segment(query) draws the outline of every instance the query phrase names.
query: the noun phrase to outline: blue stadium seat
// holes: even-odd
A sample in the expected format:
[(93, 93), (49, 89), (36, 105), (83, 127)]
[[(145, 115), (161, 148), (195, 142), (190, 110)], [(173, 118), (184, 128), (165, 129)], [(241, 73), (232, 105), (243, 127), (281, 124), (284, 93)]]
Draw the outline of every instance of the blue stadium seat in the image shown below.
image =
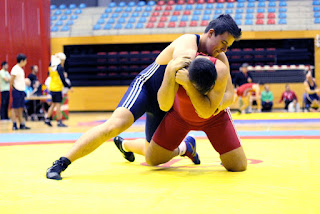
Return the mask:
[(150, 6), (146, 6), (145, 8), (145, 12), (151, 12), (152, 11), (152, 7)]
[(135, 8), (134, 12), (141, 12), (142, 11), (142, 7), (139, 7), (139, 6)]
[(259, 2), (258, 5), (258, 7), (265, 7), (266, 6), (265, 2)]
[(265, 8), (258, 8), (257, 11), (259, 13), (265, 13)]
[(133, 13), (132, 13), (131, 17), (139, 17), (140, 15), (140, 13), (135, 12)]
[[(315, 12), (319, 12), (320, 11), (320, 7), (314, 7), (313, 10)], [(286, 9), (284, 8), (280, 8), (279, 11), (280, 13), (280, 9)]]
[(121, 16), (122, 18), (126, 18), (129, 17), (129, 13), (122, 13)]
[(244, 3), (240, 2), (237, 4), (237, 8), (244, 8)]
[(276, 9), (274, 8), (268, 8), (268, 13), (275, 13), (276, 11)]
[(145, 6), (145, 1), (139, 1), (138, 4), (138, 6), (142, 7)]
[(55, 14), (57, 16), (62, 14), (62, 11), (61, 10), (57, 10), (54, 12), (54, 16)]
[(212, 14), (212, 10), (205, 10), (204, 13), (206, 15), (211, 15)]
[[(279, 8), (279, 13), (286, 13), (287, 12), (287, 8)], [(320, 11), (320, 10), (319, 9), (319, 11)]]
[(233, 10), (231, 9), (227, 9), (226, 11), (225, 9), (225, 14), (233, 14)]
[(235, 20), (236, 24), (238, 25), (242, 25), (242, 21), (240, 20)]
[(245, 11), (243, 9), (236, 9), (236, 14), (241, 14)]
[(140, 17), (138, 21), (140, 23), (146, 23), (147, 21), (148, 20), (144, 17)]
[(183, 7), (182, 9), (182, 5), (176, 5), (175, 8), (176, 11), (182, 11)]
[(227, 8), (234, 8), (234, 3), (228, 3), (227, 6)]
[(249, 8), (254, 8), (255, 7), (255, 3), (253, 2), (249, 2), (247, 6)]
[(130, 1), (128, 4), (128, 7), (133, 7), (137, 4), (133, 1)]
[(246, 2), (246, 0), (238, 0), (238, 2)]
[(255, 2), (257, 0), (248, 0), (248, 2)]
[(67, 25), (71, 26), (72, 25), (74, 24), (73, 20), (68, 20), (66, 24)]
[(253, 25), (253, 21), (251, 19), (247, 19), (246, 21), (245, 19), (245, 25)]
[(222, 10), (215, 10), (215, 15), (222, 14), (223, 13)]
[(116, 24), (114, 27), (114, 29), (118, 30), (123, 28), (122, 25), (123, 24)]
[(106, 24), (103, 29), (105, 30), (109, 30), (112, 29), (112, 25), (110, 24)]
[(314, 21), (315, 24), (320, 24), (320, 18), (316, 18)]
[(320, 12), (315, 12), (314, 14), (314, 18), (320, 18)]
[(278, 0), (269, 0), (269, 2), (276, 2)]
[(117, 23), (122, 24), (124, 24), (126, 22), (125, 18), (119, 18), (117, 22)]
[(111, 18), (118, 18), (119, 17), (119, 13), (112, 13), (111, 16)]
[(143, 12), (142, 15), (142, 17), (149, 17), (150, 15), (151, 14), (147, 12)]
[(191, 21), (199, 21), (199, 16), (195, 15), (193, 17), (192, 15)]
[(66, 25), (62, 27), (61, 30), (61, 31), (65, 31), (63, 32), (68, 31), (70, 30), (70, 27)]
[(64, 14), (67, 15), (71, 15), (72, 13), (72, 11), (68, 9), (66, 10), (65, 10)]
[(236, 14), (235, 17), (236, 20), (242, 19), (242, 14)]
[(195, 10), (193, 14), (194, 15), (201, 15), (202, 13), (203, 12), (199, 10)]
[(136, 19), (132, 17), (130, 19), (129, 17), (128, 23), (135, 23), (136, 21)]
[(210, 9), (208, 10), (213, 9), (213, 4), (207, 4), (206, 7), (206, 9)]
[(114, 12), (119, 13), (123, 12), (122, 11), (122, 8), (120, 7), (116, 7), (118, 8), (115, 8)]
[(80, 9), (76, 9), (74, 13), (75, 14), (81, 14), (82, 12), (82, 10)]
[(171, 16), (170, 21), (170, 22), (174, 22), (178, 21), (178, 16)]
[(53, 26), (51, 29), (51, 32), (56, 32), (60, 29), (56, 26)]
[(114, 2), (110, 2), (108, 6), (109, 8), (113, 8), (116, 7), (116, 3)]
[(286, 13), (279, 13), (278, 18), (282, 19), (287, 17)]
[(189, 20), (189, 16), (185, 15), (183, 15), (180, 20), (181, 21), (188, 21)]
[(287, 20), (285, 19), (279, 19), (279, 22), (277, 23), (282, 24), (287, 24)]
[(56, 22), (55, 25), (56, 26), (62, 26), (63, 25), (63, 21), (60, 21), (60, 20)]
[(70, 8), (71, 10), (76, 8), (77, 6), (74, 4), (70, 4), (69, 6), (69, 10)]
[(55, 10), (57, 8), (56, 5), (50, 5), (50, 10)]
[(148, 1), (147, 5), (150, 6), (154, 6), (156, 4), (155, 1)]
[(105, 23), (105, 20), (103, 19), (99, 19), (97, 22), (97, 24), (101, 25)]
[(65, 4), (61, 4), (59, 7), (60, 10), (62, 10), (66, 9), (66, 5)]
[(266, 0), (257, 0), (260, 2), (266, 2)]
[(73, 20), (74, 20), (78, 19), (78, 15), (71, 15), (70, 19)]
[(186, 4), (185, 10), (192, 10), (193, 9), (193, 5), (188, 4), (187, 6)]
[(80, 9), (82, 9), (86, 8), (86, 4), (85, 3), (81, 3), (79, 6)]
[(204, 15), (202, 18), (202, 20), (208, 20), (206, 21), (210, 20), (210, 16), (208, 15)]
[(57, 20), (57, 16), (52, 16), (51, 15), (50, 20), (53, 21)]
[(253, 19), (253, 14), (246, 14), (245, 18), (246, 20)]
[(109, 18), (107, 22), (107, 24), (114, 24), (115, 23), (115, 19), (113, 18)]
[(274, 2), (269, 2), (268, 7), (276, 7), (276, 3)]
[(214, 14), (213, 19), (215, 19), (220, 15), (218, 14), (216, 15), (215, 16)]
[(313, 5), (316, 6), (320, 5), (320, 1), (313, 1)]
[(127, 23), (125, 26), (125, 29), (133, 29), (133, 25), (131, 23)]
[(137, 29), (142, 29), (144, 27), (142, 23), (137, 23), (135, 27)]
[(126, 3), (125, 2), (121, 2), (117, 5), (120, 7), (125, 7), (126, 5)]
[(101, 25), (97, 24), (93, 26), (93, 30), (100, 30), (101, 29)]
[(112, 8), (106, 8), (105, 11), (105, 13), (112, 13)]
[(132, 10), (132, 8), (131, 7), (127, 7), (127, 9), (126, 7), (124, 11), (127, 12), (131, 12)]
[(254, 13), (254, 9), (252, 8), (248, 8), (246, 11), (247, 15), (249, 13), (251, 13), (249, 14)]
[(282, 7), (286, 7), (287, 5), (287, 3), (283, 1), (281, 1), (280, 3), (279, 1), (279, 6)]
[(203, 10), (203, 5), (201, 4), (197, 4), (195, 8), (197, 10)]
[(60, 20), (67, 20), (68, 18), (68, 16), (64, 15), (60, 17)]
[(216, 9), (220, 9), (224, 8), (224, 4), (220, 3), (217, 3)]

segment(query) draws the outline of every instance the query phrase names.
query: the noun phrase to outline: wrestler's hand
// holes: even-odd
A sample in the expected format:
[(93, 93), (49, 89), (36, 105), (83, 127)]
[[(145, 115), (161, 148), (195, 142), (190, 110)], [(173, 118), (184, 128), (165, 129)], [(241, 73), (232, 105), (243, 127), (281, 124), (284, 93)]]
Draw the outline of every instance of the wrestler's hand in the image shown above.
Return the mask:
[(178, 57), (175, 59), (170, 61), (169, 63), (173, 70), (176, 71), (180, 70), (180, 69), (188, 67), (190, 65), (191, 61), (190, 57), (186, 56), (182, 56), (184, 57)]
[(189, 73), (187, 69), (183, 68), (179, 70), (176, 73), (176, 79), (175, 79), (177, 83), (183, 86), (187, 86), (192, 83), (190, 82), (189, 77)]

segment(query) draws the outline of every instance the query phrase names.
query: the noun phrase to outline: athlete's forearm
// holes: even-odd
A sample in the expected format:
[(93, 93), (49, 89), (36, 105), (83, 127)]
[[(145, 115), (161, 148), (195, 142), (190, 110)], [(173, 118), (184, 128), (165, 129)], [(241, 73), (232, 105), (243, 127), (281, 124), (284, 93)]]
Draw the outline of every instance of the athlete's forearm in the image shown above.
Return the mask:
[(220, 110), (226, 109), (228, 107), (233, 104), (234, 100), (234, 87), (231, 80), (231, 76), (229, 74), (228, 77), (226, 89), (226, 91), (223, 97), (221, 104)]

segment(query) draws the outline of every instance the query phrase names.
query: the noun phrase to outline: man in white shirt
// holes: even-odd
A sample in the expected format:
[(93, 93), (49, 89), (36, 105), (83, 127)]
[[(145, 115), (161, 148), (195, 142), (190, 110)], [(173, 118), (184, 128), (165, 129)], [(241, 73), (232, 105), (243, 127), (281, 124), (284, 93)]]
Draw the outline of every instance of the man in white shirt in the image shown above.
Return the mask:
[(23, 118), (23, 110), (25, 103), (25, 73), (23, 69), (23, 68), (27, 63), (27, 57), (23, 54), (19, 54), (17, 57), (17, 64), (12, 68), (11, 73), (11, 77), (10, 84), (12, 88), (12, 99), (13, 97), (12, 106), (13, 112), (14, 112), (12, 117), (13, 125), (13, 130), (18, 130), (17, 123), (16, 121), (18, 120), (20, 124), (20, 129), (30, 129), (29, 127), (25, 126), (25, 122)]
[(10, 75), (8, 71), (8, 63), (5, 61), (1, 63), (2, 68), (0, 71), (0, 81), (1, 99), (1, 120), (7, 120), (9, 119), (8, 114), (8, 110), (10, 94)]

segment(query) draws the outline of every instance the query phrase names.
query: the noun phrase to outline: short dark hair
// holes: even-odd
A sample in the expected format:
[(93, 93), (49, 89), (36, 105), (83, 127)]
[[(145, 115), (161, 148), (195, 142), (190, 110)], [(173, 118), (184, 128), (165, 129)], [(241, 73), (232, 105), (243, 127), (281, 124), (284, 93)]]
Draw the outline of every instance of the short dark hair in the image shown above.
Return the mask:
[(27, 58), (25, 54), (20, 53), (19, 55), (18, 53), (17, 59), (17, 63), (21, 63), (19, 62), (26, 60)]
[(214, 29), (215, 33), (215, 36), (220, 35), (226, 32), (230, 33), (235, 39), (235, 40), (239, 40), (241, 36), (242, 33), (241, 30), (233, 19), (229, 14), (223, 14), (211, 21), (210, 22), (206, 28), (204, 32), (205, 33), (207, 33), (210, 29)]
[(33, 65), (30, 67), (31, 69), (32, 72), (33, 70), (36, 65)]
[(211, 89), (214, 87), (216, 79), (217, 79), (217, 72), (214, 63), (209, 60), (209, 59), (201, 57), (202, 58), (197, 58), (192, 61), (188, 68), (190, 81), (195, 84), (197, 89), (201, 94), (205, 94)]
[(7, 64), (9, 64), (5, 61), (4, 60), (1, 64), (2, 67)]

